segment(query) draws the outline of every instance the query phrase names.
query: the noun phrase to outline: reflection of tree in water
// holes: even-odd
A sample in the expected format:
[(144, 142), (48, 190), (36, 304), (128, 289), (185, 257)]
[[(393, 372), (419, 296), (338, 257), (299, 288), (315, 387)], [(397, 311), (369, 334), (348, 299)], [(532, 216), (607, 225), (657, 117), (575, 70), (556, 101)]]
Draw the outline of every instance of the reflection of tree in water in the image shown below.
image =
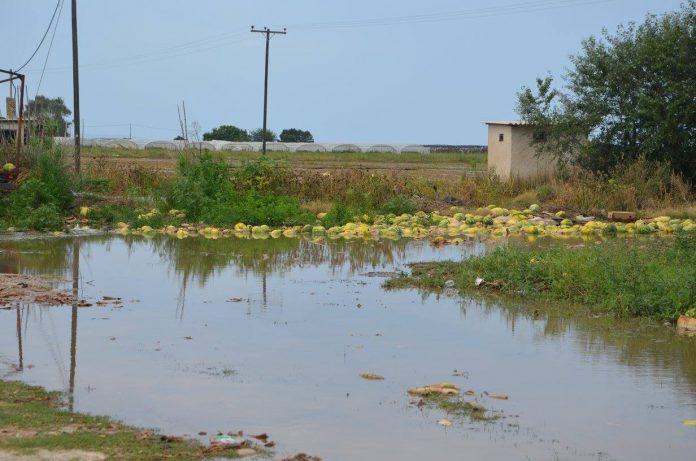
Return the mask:
[(0, 242), (0, 272), (32, 275), (55, 276), (63, 276), (71, 265), (72, 243), (72, 239), (62, 238), (50, 238), (48, 239), (13, 239)]
[(587, 356), (607, 356), (619, 363), (637, 371), (643, 376), (647, 370), (654, 371), (653, 376), (662, 376), (671, 375), (677, 388), (685, 384), (696, 394), (696, 338), (677, 334), (672, 327), (665, 327), (649, 320), (633, 319), (592, 318), (587, 315), (579, 314), (575, 315), (565, 308), (555, 309), (544, 306), (523, 306), (513, 303), (498, 303), (464, 298), (462, 302), (462, 311), (476, 307), (486, 316), (500, 313), (513, 333), (518, 323), (533, 320), (545, 322), (536, 337), (539, 342), (558, 339), (570, 333), (573, 337), (573, 342), (581, 354)]
[(376, 267), (393, 263), (405, 254), (406, 241), (351, 241), (342, 239), (316, 242), (300, 239), (269, 239), (265, 240), (223, 239), (214, 240), (199, 238), (179, 240), (168, 238), (159, 238), (149, 240), (161, 258), (171, 263), (175, 272), (181, 275), (183, 283), (197, 278), (201, 286), (205, 285), (209, 278), (232, 266), (241, 274), (250, 272), (261, 275), (271, 273), (282, 274), (294, 268), (312, 267), (327, 264), (333, 272), (347, 265), (351, 272), (363, 270), (367, 267)]

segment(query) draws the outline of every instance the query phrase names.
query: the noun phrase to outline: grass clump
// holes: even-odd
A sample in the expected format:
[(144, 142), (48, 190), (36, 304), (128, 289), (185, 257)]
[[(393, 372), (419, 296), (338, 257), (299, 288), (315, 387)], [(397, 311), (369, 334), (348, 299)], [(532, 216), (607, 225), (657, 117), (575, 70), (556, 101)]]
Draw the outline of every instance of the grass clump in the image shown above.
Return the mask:
[(429, 290), (443, 288), (446, 281), (456, 278), (461, 269), (461, 264), (453, 261), (442, 261), (440, 262), (428, 262), (412, 263), (408, 265), (411, 270), (410, 275), (404, 275), (387, 280), (384, 285), (385, 288), (390, 289), (417, 288)]
[(423, 263), (412, 266), (412, 276), (391, 280), (386, 286), (394, 288), (413, 286), (424, 288), (441, 288), (448, 279), (454, 280), (458, 288), (468, 291), (476, 290), (475, 282), (478, 277), (484, 279), (479, 288), (498, 291), (508, 295), (534, 300), (561, 301), (586, 307), (592, 311), (609, 313), (622, 317), (644, 317), (672, 321), (696, 305), (696, 240), (694, 235), (677, 235), (673, 241), (656, 241), (648, 243), (626, 240), (609, 241), (603, 244), (578, 247), (557, 246), (545, 248), (509, 245), (500, 247), (489, 253), (457, 263)]
[(451, 417), (459, 419), (465, 419), (474, 422), (492, 422), (500, 418), (500, 414), (492, 413), (484, 406), (477, 402), (466, 401), (460, 397), (449, 396), (433, 393), (422, 397), (422, 404), (426, 407), (437, 408)]
[(151, 431), (145, 431), (118, 423), (104, 417), (86, 415), (60, 410), (60, 394), (46, 392), (40, 388), (29, 386), (16, 382), (0, 381), (0, 420), (5, 433), (0, 438), (0, 452), (9, 452), (24, 455), (29, 455), (40, 449), (58, 453), (70, 450), (79, 450), (104, 454), (109, 459), (142, 461), (167, 459), (176, 460), (189, 460), (206, 459), (212, 456), (230, 458), (237, 457), (236, 450), (228, 450), (212, 452), (196, 443), (173, 437), (161, 436)]

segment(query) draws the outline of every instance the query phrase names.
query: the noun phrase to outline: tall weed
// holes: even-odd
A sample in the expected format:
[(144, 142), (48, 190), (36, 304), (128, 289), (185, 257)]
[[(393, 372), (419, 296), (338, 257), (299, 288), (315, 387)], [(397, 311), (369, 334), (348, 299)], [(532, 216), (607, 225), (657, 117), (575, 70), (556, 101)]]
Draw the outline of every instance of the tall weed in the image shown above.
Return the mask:
[(461, 262), (460, 282), (462, 287), (471, 287), (478, 277), (494, 283), (505, 293), (537, 299), (549, 298), (575, 304), (582, 304), (599, 311), (611, 312), (620, 316), (646, 316), (664, 320), (672, 320), (689, 309), (696, 306), (696, 267), (693, 263), (696, 258), (696, 237), (690, 234), (676, 236), (673, 242), (658, 241), (647, 245), (643, 242), (620, 240), (578, 248), (559, 246), (539, 249), (526, 246), (503, 246), (485, 255)]
[(253, 186), (264, 187), (263, 176), (247, 169), (234, 179), (242, 178), (249, 181), (247, 189), (239, 190), (232, 181), (228, 167), (224, 161), (214, 158), (210, 153), (204, 153), (199, 156), (191, 158), (181, 156), (177, 166), (177, 175), (166, 200), (169, 206), (184, 211), (188, 219), (212, 225), (222, 226), (243, 222), (248, 224), (287, 225), (303, 224), (314, 221), (314, 216), (302, 208), (298, 200), (288, 196), (259, 191)]
[(46, 230), (55, 230), (63, 227), (62, 216), (70, 212), (73, 205), (74, 197), (73, 193), (74, 181), (65, 164), (61, 151), (57, 149), (47, 149), (36, 155), (33, 168), (30, 170), (29, 177), (21, 182), (16, 191), (3, 198), (3, 221), (8, 224), (23, 229)]

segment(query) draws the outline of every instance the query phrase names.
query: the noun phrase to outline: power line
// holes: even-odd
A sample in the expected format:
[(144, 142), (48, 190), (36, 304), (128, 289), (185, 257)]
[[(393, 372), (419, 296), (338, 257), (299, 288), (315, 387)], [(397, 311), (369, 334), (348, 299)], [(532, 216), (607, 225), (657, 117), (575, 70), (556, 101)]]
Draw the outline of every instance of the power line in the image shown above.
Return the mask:
[(377, 27), (382, 26), (440, 22), (482, 18), (494, 16), (530, 13), (562, 8), (595, 4), (606, 3), (615, 0), (537, 0), (534, 1), (469, 9), (423, 14), (387, 17), (307, 23), (290, 25), (294, 28), (309, 30), (340, 28)]
[(52, 25), (59, 7), (61, 3), (61, 0), (58, 0), (52, 16), (48, 26), (41, 39), (41, 40), (35, 50), (26, 62), (22, 66), (17, 69), (17, 72), (21, 71), (34, 57), (37, 53), (42, 45)]
[(57, 29), (61, 16), (64, 3), (64, 0), (60, 0), (60, 8), (58, 13), (58, 17), (55, 23), (51, 39), (49, 43), (49, 46), (40, 77), (37, 87), (35, 95), (35, 100), (38, 95), (43, 79), (45, 73), (48, 60), (51, 53), (52, 47), (55, 37)]
[(152, 126), (133, 123), (116, 123), (114, 124), (110, 124), (88, 125), (84, 127), (89, 128), (98, 128), (127, 127), (129, 126), (143, 128), (153, 130), (167, 131), (178, 132), (181, 130), (177, 129), (161, 127), (156, 127)]
[[(202, 43), (193, 45), (188, 44), (177, 46), (171, 49), (167, 49), (141, 54), (94, 62), (80, 65), (80, 69), (91, 69), (98, 68), (105, 69), (127, 65), (144, 65), (159, 61), (210, 51), (225, 46), (252, 40), (252, 38), (245, 37), (230, 41), (228, 41), (231, 36), (224, 39), (216, 39), (211, 42), (220, 42), (217, 44), (212, 44), (208, 46), (202, 46)], [(70, 70), (71, 66), (61, 66), (46, 69), (50, 72)], [(180, 47), (184, 49), (189, 48), (189, 51), (179, 51)]]

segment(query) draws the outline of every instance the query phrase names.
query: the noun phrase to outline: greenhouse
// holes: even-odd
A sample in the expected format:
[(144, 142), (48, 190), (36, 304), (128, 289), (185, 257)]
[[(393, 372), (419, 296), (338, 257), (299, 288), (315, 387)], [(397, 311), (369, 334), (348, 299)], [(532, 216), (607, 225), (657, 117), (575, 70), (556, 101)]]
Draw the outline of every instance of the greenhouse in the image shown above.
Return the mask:
[[(162, 140), (140, 139), (106, 138), (82, 138), (82, 145), (86, 147), (98, 147), (128, 149), (155, 149), (178, 150), (191, 149), (213, 151), (229, 151), (260, 152), (263, 148), (263, 142), (234, 142), (219, 140), (204, 141)], [(409, 153), (430, 154), (431, 148), (422, 145), (408, 144), (315, 143), (294, 143), (268, 142), (266, 146), (267, 151), (284, 152), (322, 152), (345, 153)], [(74, 142), (73, 138), (59, 137), (55, 138), (56, 144), (63, 146), (71, 146)]]

